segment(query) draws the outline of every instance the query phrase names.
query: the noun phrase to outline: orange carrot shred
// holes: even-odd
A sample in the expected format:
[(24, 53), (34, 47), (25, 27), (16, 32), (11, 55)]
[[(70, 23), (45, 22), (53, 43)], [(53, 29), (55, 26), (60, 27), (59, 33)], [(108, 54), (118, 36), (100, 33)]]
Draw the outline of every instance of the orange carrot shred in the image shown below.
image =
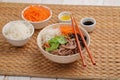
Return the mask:
[[(69, 34), (73, 34), (74, 32), (73, 26), (72, 28), (70, 25), (62, 25), (61, 27), (60, 25), (60, 30), (62, 34), (66, 35)], [(78, 31), (77, 32), (78, 34)]]
[(34, 22), (41, 21), (45, 20), (46, 19), (50, 16), (50, 11), (48, 9), (38, 5), (34, 5), (36, 6), (31, 6), (27, 9), (24, 11), (23, 15), (26, 19)]

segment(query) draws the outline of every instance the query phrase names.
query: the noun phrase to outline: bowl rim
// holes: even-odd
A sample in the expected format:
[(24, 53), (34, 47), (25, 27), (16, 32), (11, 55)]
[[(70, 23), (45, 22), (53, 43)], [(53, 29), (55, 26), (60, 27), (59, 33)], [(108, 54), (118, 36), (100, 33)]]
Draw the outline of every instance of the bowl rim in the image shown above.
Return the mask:
[[(34, 33), (34, 26), (30, 23), (28, 21), (20, 20), (13, 20), (15, 21), (10, 21), (4, 25), (4, 27), (2, 29), (2, 33), (5, 38), (13, 41), (18, 41), (25, 40), (31, 37)], [(10, 26), (7, 26), (12, 23), (16, 23), (14, 22), (23, 22), (27, 23), (31, 25), (30, 27), (32, 27), (32, 31), (30, 35), (23, 39), (18, 40), (14, 39), (13, 39), (6, 37), (5, 33), (5, 29)]]
[[(55, 25), (63, 25), (61, 24), (66, 25), (72, 25), (69, 23), (54, 23), (56, 24), (52, 24), (47, 26), (39, 32), (38, 36), (37, 37), (37, 44), (41, 51), (42, 49), (42, 52), (40, 52), (44, 55), (45, 54), (52, 56), (61, 58), (66, 57), (70, 57), (79, 56), (79, 53), (78, 53), (71, 55), (66, 56), (62, 56), (51, 54), (43, 49), (42, 46), (39, 45), (40, 43), (39, 39), (41, 39), (40, 36), (41, 33), (48, 28)], [(80, 27), (78, 27), (82, 29), (82, 32), (83, 30), (88, 37), (88, 44), (87, 44), (89, 47), (90, 43), (90, 37), (88, 33), (84, 28)], [(85, 47), (82, 51), (83, 53), (85, 51)], [(44, 52), (44, 53), (43, 54), (43, 52)]]
[(24, 11), (26, 10), (31, 6), (35, 6), (37, 5), (30, 5), (24, 8), (21, 13), (22, 19), (31, 23), (41, 23), (47, 21), (51, 18), (53, 13), (52, 12), (52, 11), (49, 7), (38, 4), (37, 6), (42, 6), (43, 7), (49, 10), (50, 11), (50, 15), (47, 19), (40, 21), (36, 21), (34, 22), (26, 19), (23, 15)]

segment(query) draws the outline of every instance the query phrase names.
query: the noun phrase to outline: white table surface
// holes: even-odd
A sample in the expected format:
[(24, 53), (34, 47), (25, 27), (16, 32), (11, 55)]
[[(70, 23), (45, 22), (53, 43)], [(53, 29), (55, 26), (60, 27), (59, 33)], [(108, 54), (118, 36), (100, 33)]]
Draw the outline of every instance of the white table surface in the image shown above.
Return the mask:
[[(34, 3), (49, 4), (62, 4), (65, 5), (63, 4), (77, 5), (93, 5), (108, 6), (120, 6), (120, 0), (0, 0), (0, 2), (10, 2), (25, 3)], [(0, 79), (1, 80), (76, 80), (74, 79), (63, 79), (49, 78), (42, 78), (30, 77), (26, 77), (12, 76), (2, 76), (1, 74)], [(119, 78), (118, 80), (120, 80)]]

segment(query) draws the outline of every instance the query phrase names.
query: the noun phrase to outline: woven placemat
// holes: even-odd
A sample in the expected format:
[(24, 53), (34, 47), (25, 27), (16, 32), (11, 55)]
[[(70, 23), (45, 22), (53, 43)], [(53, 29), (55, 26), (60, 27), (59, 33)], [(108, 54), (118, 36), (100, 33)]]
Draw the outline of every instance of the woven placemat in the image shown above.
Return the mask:
[(29, 76), (46, 77), (65, 78), (71, 78), (88, 79), (97, 78), (101, 79), (102, 78), (111, 79), (115, 79), (120, 78), (120, 7), (107, 7), (89, 6), (85, 6), (57, 5), (45, 5), (49, 7), (53, 10), (53, 15), (51, 21), (48, 23), (50, 24), (58, 22), (57, 15), (62, 11), (69, 11), (73, 12), (73, 13), (76, 18), (78, 23), (80, 22), (81, 18), (88, 17), (93, 17), (96, 19), (97, 23), (95, 30), (91, 33), (90, 32), (91, 40), (90, 49), (97, 64), (96, 67), (92, 65), (87, 53), (83, 54), (87, 57), (85, 57), (87, 65), (86, 69), (82, 67), (81, 62), (80, 60), (70, 64), (64, 65), (66, 64), (60, 64), (54, 63), (46, 59), (40, 52), (36, 42), (36, 38), (40, 30), (36, 30), (33, 36), (30, 40), (25, 46), (21, 48), (17, 48), (12, 46), (6, 41), (1, 32), (4, 25), (8, 22), (12, 20), (16, 20), (21, 19), (21, 11), (27, 6), (31, 4), (22, 4), (4, 3), (0, 3), (0, 74), (5, 75), (10, 75)]

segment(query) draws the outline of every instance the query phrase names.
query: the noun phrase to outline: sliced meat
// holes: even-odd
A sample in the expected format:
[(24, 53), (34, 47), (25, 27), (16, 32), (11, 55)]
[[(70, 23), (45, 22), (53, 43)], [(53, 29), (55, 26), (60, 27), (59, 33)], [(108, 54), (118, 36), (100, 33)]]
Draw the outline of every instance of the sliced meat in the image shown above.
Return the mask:
[(61, 47), (63, 47), (67, 49), (75, 49), (77, 47), (76, 42), (74, 38), (73, 39), (67, 38), (66, 37), (67, 43), (66, 45), (61, 45)]
[(65, 56), (74, 54), (73, 50), (67, 49), (60, 49), (59, 52), (60, 57), (61, 56)]
[[(71, 37), (65, 37), (67, 41), (67, 43), (65, 44), (60, 45), (58, 49), (56, 50), (51, 51), (51, 54), (62, 56), (66, 56), (75, 54), (79, 52), (77, 44), (75, 39), (75, 35), (71, 35)], [(80, 36), (78, 35), (81, 46), (82, 51), (84, 47), (84, 46), (83, 42)], [(85, 39), (86, 41), (86, 37), (84, 37)], [(45, 45), (43, 46), (47, 46), (49, 45)]]
[(51, 54), (58, 55), (59, 49), (51, 51)]

